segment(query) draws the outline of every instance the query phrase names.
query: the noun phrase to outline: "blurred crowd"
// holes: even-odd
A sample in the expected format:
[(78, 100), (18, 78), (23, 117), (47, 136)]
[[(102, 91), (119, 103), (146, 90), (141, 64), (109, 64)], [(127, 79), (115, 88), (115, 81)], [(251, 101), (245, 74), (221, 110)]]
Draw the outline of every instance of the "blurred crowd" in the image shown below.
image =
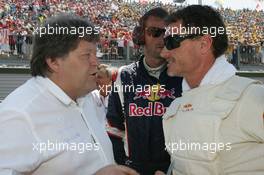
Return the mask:
[[(146, 3), (132, 2), (125, 2), (121, 0), (113, 0), (109, 1), (105, 0), (99, 0), (95, 1), (91, 0), (34, 0), (30, 1), (16, 0), (0, 0), (0, 31), (3, 31), (1, 36), (8, 35), (9, 53), (14, 54), (16, 51), (16, 55), (29, 57), (30, 48), (32, 44), (32, 38), (31, 36), (35, 27), (43, 23), (47, 17), (57, 14), (65, 12), (79, 15), (87, 18), (100, 27), (101, 33), (101, 41), (98, 47), (105, 58), (113, 59), (120, 59), (128, 57), (136, 57), (140, 50), (137, 46), (134, 46), (131, 37), (132, 31), (140, 16), (150, 9), (156, 7), (161, 6), (165, 8), (170, 12), (182, 7), (175, 4), (163, 4), (159, 2)], [(264, 12), (246, 9), (240, 10), (222, 9), (218, 9), (224, 18), (225, 23), (231, 30), (231, 34), (229, 35), (230, 45), (228, 52), (232, 52), (236, 48), (238, 44), (246, 46), (253, 46), (257, 51), (261, 51), (261, 46), (263, 46), (264, 36)], [(0, 45), (0, 50), (4, 50), (3, 44)], [(6, 33), (3, 33), (4, 28)]]

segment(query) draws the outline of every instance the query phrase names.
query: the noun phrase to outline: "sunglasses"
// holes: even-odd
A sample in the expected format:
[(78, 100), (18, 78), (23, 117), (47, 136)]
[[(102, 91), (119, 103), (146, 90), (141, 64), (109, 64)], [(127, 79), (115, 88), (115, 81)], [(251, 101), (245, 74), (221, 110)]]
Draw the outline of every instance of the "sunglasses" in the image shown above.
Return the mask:
[(154, 37), (155, 38), (159, 37), (163, 34), (165, 34), (166, 30), (167, 29), (155, 27), (146, 27), (146, 29), (145, 29), (147, 34), (150, 36)]
[(168, 50), (172, 50), (176, 48), (179, 48), (180, 47), (180, 43), (185, 40), (188, 39), (192, 39), (198, 36), (202, 36), (201, 35), (195, 34), (191, 34), (187, 35), (170, 35), (164, 38), (164, 42), (165, 46)]

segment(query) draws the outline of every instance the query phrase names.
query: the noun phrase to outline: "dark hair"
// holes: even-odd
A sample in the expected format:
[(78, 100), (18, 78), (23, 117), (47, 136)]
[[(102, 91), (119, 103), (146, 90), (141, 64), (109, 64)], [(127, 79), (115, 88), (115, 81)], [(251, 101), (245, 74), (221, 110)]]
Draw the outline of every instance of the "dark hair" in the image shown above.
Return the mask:
[(156, 7), (158, 8), (154, 8), (145, 13), (140, 19), (139, 21), (139, 25), (135, 27), (132, 33), (132, 39), (134, 43), (134, 44), (139, 45), (145, 45), (145, 38), (144, 36), (145, 32), (146, 22), (150, 16), (154, 17), (158, 17), (159, 18), (164, 19), (168, 16), (168, 12), (164, 9), (160, 7)]
[(150, 16), (154, 17), (158, 17), (159, 18), (164, 19), (168, 16), (168, 12), (164, 9), (160, 7), (156, 7), (158, 8), (154, 8), (145, 13), (141, 18), (140, 17), (139, 23), (144, 30), (146, 23), (146, 22)]
[(227, 50), (228, 44), (228, 39), (225, 25), (221, 16), (218, 12), (211, 7), (209, 6), (195, 5), (191, 5), (184, 8), (178, 10), (170, 15), (169, 16), (166, 20), (168, 24), (180, 21), (182, 22), (182, 26), (187, 27), (197, 27), (201, 29), (202, 31), (203, 27), (207, 27), (208, 30), (212, 27), (216, 27), (217, 30), (220, 27), (224, 29), (223, 33), (219, 34), (219, 32), (216, 32), (216, 36), (212, 37), (213, 41), (213, 54), (215, 58), (216, 58), (223, 54)]
[(77, 48), (80, 41), (83, 40), (96, 43), (99, 39), (99, 29), (97, 32), (95, 27), (88, 21), (78, 16), (71, 15), (67, 14), (60, 14), (60, 15), (52, 17), (47, 20), (41, 28), (40, 26), (34, 36), (33, 47), (33, 51), (31, 60), (30, 64), (31, 70), (31, 76), (43, 76), (43, 77), (47, 76), (47, 72), (51, 72), (46, 62), (47, 58), (55, 59), (62, 58), (68, 55), (69, 52)]

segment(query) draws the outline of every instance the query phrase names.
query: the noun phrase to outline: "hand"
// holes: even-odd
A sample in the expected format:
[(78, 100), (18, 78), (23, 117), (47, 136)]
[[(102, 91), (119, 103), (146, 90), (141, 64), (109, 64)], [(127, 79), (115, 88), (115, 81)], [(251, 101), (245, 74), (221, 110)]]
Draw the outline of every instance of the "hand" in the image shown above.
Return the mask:
[(156, 171), (154, 175), (164, 175), (166, 174), (160, 171)]
[(99, 170), (94, 174), (96, 175), (139, 175), (136, 171), (132, 169), (125, 166), (117, 165), (111, 165), (107, 166)]

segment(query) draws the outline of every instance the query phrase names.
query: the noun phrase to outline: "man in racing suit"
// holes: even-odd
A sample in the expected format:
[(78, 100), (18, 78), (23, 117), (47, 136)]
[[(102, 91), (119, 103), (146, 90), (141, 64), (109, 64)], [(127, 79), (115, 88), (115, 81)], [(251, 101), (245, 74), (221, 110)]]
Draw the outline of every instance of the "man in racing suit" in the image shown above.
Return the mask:
[[(170, 15), (168, 19), (168, 28), (173, 29), (179, 33), (168, 34), (164, 37), (165, 47), (160, 54), (169, 62), (167, 71), (170, 76), (183, 76), (182, 91), (182, 97), (175, 99), (167, 110), (163, 117), (163, 124), (166, 147), (171, 156), (171, 164), (170, 168), (174, 175), (247, 175), (257, 175), (264, 174), (264, 117), (264, 86), (258, 81), (242, 77), (236, 76), (236, 69), (228, 62), (224, 54), (228, 45), (228, 41), (227, 30), (220, 14), (213, 7), (198, 5), (190, 5)], [(215, 33), (211, 31), (207, 34), (204, 32), (200, 33), (198, 29), (212, 28), (213, 27), (220, 29), (222, 28), (224, 32), (219, 31)], [(190, 26), (198, 30), (193, 30), (192, 33), (184, 34), (183, 27)], [(167, 174), (171, 174), (169, 170)]]
[(140, 60), (127, 66), (121, 67), (109, 98), (109, 102), (107, 115), (108, 125), (108, 133), (113, 144), (114, 153), (115, 159), (117, 163), (126, 165), (135, 169), (142, 175), (153, 175), (156, 170), (160, 170), (166, 172), (170, 163), (170, 158), (165, 149), (164, 137), (162, 125), (162, 117), (166, 109), (174, 99), (181, 95), (181, 86), (182, 78), (178, 77), (169, 77), (166, 72), (166, 61), (159, 55), (164, 46), (163, 37), (165, 33), (165, 26), (164, 19), (167, 15), (167, 12), (161, 8), (156, 8), (147, 12), (140, 20), (139, 25), (134, 29), (133, 38), (134, 43), (144, 46), (144, 56), (141, 57)]

